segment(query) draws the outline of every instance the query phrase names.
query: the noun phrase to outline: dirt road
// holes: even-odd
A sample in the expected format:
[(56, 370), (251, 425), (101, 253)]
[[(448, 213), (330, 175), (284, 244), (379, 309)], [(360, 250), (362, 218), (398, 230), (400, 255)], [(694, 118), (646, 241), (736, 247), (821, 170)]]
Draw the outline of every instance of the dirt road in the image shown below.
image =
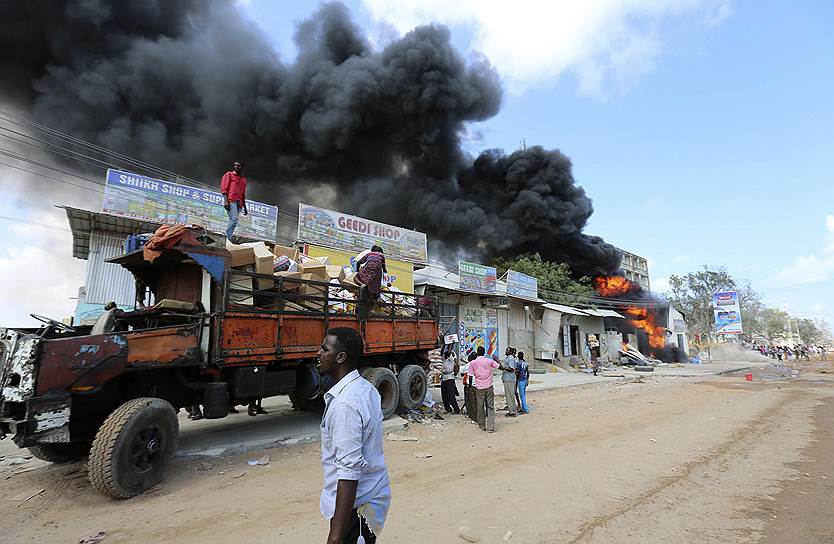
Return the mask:
[[(394, 499), (382, 541), (408, 543), (465, 543), (460, 534), (487, 543), (562, 543), (672, 543), (834, 542), (834, 455), (834, 375), (807, 367), (798, 378), (777, 380), (765, 373), (746, 383), (741, 375), (700, 379), (646, 378), (644, 383), (611, 383), (531, 394), (533, 413), (512, 420), (499, 416), (497, 433), (487, 435), (461, 417), (429, 425), (412, 425), (407, 435), (418, 437), (418, 442), (385, 441)], [(217, 542), (278, 543), (324, 542), (326, 524), (317, 512), (321, 476), (318, 446), (310, 444), (212, 461), (176, 461), (167, 481), (158, 489), (131, 501), (112, 501), (96, 495), (87, 485), (82, 464), (43, 467), (12, 476), (19, 467), (0, 468), (0, 538), (7, 542), (73, 542), (105, 530), (105, 543), (166, 542), (205, 544)], [(7, 500), (25, 490), (45, 490), (25, 503)], [(268, 466), (248, 466), (247, 460), (270, 455)]]

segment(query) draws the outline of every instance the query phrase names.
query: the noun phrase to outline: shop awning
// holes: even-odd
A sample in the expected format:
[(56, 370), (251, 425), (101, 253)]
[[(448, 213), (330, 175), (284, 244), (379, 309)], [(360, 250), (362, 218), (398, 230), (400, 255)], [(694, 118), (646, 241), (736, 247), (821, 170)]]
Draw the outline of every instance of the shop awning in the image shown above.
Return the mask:
[(562, 313), (575, 315), (582, 316), (587, 316), (591, 315), (582, 310), (575, 308), (558, 304), (552, 303), (546, 303), (542, 306), (547, 309), (548, 309)]
[(620, 318), (625, 319), (625, 317), (615, 311), (607, 309), (582, 309), (582, 311), (592, 316)]

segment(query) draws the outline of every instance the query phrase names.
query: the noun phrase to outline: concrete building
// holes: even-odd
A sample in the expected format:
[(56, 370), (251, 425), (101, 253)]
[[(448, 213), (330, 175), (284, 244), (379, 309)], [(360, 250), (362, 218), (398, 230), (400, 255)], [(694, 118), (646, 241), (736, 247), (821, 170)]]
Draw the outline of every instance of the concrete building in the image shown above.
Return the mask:
[(440, 324), (443, 335), (457, 334), (460, 341), (458, 347), (462, 359), (478, 345), (483, 345), (488, 354), (493, 353), (502, 358), (507, 345), (525, 353), (528, 362), (560, 360), (567, 363), (588, 362), (591, 357), (589, 339), (598, 342), (599, 356), (602, 361), (609, 361), (609, 335), (605, 325), (605, 318), (623, 318), (620, 314), (610, 310), (581, 309), (550, 303), (540, 299), (527, 299), (507, 295), (506, 282), (498, 281), (496, 295), (476, 294), (460, 290), (458, 274), (431, 266), (415, 272), (415, 292), (437, 297), (440, 304)]
[(650, 283), (648, 265), (647, 259), (627, 251), (619, 248), (623, 255), (621, 266), (625, 273), (625, 278), (640, 285), (646, 290), (650, 290)]

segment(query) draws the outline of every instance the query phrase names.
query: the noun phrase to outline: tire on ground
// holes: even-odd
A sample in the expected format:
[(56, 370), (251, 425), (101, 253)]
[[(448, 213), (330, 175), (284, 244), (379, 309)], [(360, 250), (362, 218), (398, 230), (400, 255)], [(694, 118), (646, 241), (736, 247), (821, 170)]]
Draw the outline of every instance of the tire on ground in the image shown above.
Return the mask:
[(383, 415), (386, 419), (395, 413), (399, 400), (398, 382), (393, 372), (387, 368), (366, 367), (360, 370), (360, 374), (377, 389), (381, 398), (381, 407)]
[(42, 460), (54, 463), (67, 463), (76, 461), (83, 458), (89, 454), (91, 446), (90, 442), (71, 442), (69, 443), (39, 444), (28, 448), (31, 454), (35, 457)]
[(178, 427), (178, 422), (175, 408), (165, 400), (147, 397), (130, 400), (112, 412), (102, 425), (93, 442), (88, 462), (88, 476), (93, 487), (102, 494), (116, 498), (125, 499), (141, 494), (162, 481), (166, 470), (176, 450)]
[(418, 409), (424, 401), (427, 389), (427, 378), (425, 370), (421, 367), (417, 365), (408, 365), (401, 369), (397, 377), (399, 392), (399, 406), (404, 409), (409, 410)]

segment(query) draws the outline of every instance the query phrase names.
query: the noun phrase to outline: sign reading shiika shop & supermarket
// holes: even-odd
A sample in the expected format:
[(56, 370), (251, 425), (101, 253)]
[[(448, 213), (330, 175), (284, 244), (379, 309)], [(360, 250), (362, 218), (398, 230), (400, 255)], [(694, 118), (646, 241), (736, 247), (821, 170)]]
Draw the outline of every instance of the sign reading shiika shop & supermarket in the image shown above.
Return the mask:
[[(102, 211), (113, 215), (171, 225), (198, 225), (211, 232), (224, 233), (229, 218), (223, 206), (223, 197), (221, 193), (169, 182), (115, 169), (108, 169)], [(247, 200), (248, 216), (240, 215), (235, 234), (239, 236), (263, 240), (276, 241), (278, 207)]]
[(340, 212), (299, 203), (298, 241), (338, 249), (355, 252), (369, 249), (374, 245), (382, 246), (385, 256), (407, 262), (421, 264), (428, 264), (426, 235), (420, 232), (376, 222)]
[(507, 277), (507, 294), (511, 296), (536, 300), (538, 296), (537, 278), (520, 273), (512, 270), (508, 270)]
[(459, 261), (459, 287), (461, 290), (479, 293), (494, 294), (497, 292), (497, 268), (479, 264)]

